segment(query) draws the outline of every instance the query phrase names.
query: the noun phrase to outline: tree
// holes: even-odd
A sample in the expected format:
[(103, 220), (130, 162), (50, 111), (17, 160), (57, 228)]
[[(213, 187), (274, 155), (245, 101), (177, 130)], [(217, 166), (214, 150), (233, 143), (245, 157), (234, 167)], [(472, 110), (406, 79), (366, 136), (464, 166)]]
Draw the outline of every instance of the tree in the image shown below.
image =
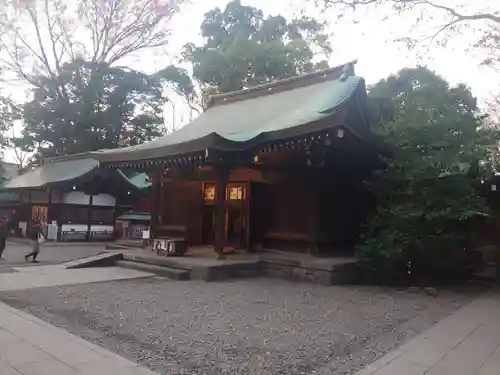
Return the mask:
[(9, 138), (5, 136), (6, 132), (12, 130), (16, 122), (20, 120), (21, 116), (19, 107), (15, 105), (11, 99), (4, 97), (0, 97), (0, 148), (4, 149), (4, 148), (9, 146), (10, 142)]
[(312, 19), (304, 17), (289, 21), (281, 15), (265, 17), (262, 10), (249, 6), (243, 6), (239, 0), (235, 0), (228, 3), (225, 9), (216, 8), (206, 13), (200, 28), (205, 43), (200, 47), (191, 43), (184, 46), (184, 59), (193, 65), (193, 76), (200, 82), (205, 92), (228, 92), (304, 73), (310, 72), (328, 65), (325, 59), (331, 52), (328, 42), (328, 37), (324, 32), (324, 25)]
[(375, 130), (393, 154), (393, 158), (387, 160), (387, 169), (375, 175), (368, 185), (380, 199), (377, 210), (369, 222), (364, 242), (360, 247), (360, 255), (372, 261), (379, 274), (393, 279), (411, 276), (419, 279), (436, 276), (449, 276), (459, 269), (457, 262), (462, 258), (464, 248), (468, 248), (467, 222), (480, 212), (487, 212), (486, 204), (480, 193), (480, 180), (491, 173), (493, 167), (489, 155), (490, 146), (498, 143), (498, 135), (495, 128), (484, 127), (483, 117), (479, 115), (476, 100), (465, 85), (450, 87), (446, 81), (428, 69), (420, 67), (415, 69), (406, 69), (374, 85), (369, 92), (370, 98), (389, 98), (393, 110), (390, 117), (382, 120)]
[[(170, 108), (170, 121), (165, 119), (165, 126), (162, 133), (166, 134), (175, 131), (183, 123), (191, 121), (195, 114), (201, 113), (201, 107), (199, 103), (199, 97), (195, 89), (194, 83), (186, 70), (172, 65), (171, 65), (156, 74), (164, 79), (164, 89), (167, 94), (172, 94), (166, 101)], [(187, 112), (187, 118), (184, 117), (185, 112)], [(180, 116), (177, 115), (180, 111)]]
[[(13, 128), (15, 122), (18, 118), (18, 112), (17, 108), (9, 98), (0, 97), (0, 159), (3, 159), (3, 151), (9, 144), (9, 138), (4, 135), (9, 130)], [(0, 163), (0, 182), (6, 180), (5, 173), (5, 169), (3, 163)]]
[[(29, 155), (22, 148), (18, 147), (16, 143), (15, 128), (16, 124), (22, 123), (22, 109), (9, 98), (0, 98), (0, 128), (3, 134), (3, 137), (0, 142), (0, 148), (7, 149), (13, 153), (13, 156), (16, 166), (20, 169), (24, 167), (27, 161)], [(10, 132), (10, 136), (6, 135)]]
[[(72, 1), (54, 0), (5, 0), (0, 17), (0, 48), (2, 52), (1, 65), (5, 73), (40, 89), (44, 89), (47, 76), (57, 82), (56, 78), (62, 75), (64, 64), (76, 59), (82, 59), (96, 64), (105, 63), (112, 65), (140, 51), (165, 46), (168, 42), (168, 24), (176, 9), (177, 1), (165, 0), (76, 0)], [(61, 91), (65, 83), (53, 88)]]
[(349, 9), (354, 10), (363, 6), (390, 6), (399, 13), (412, 13), (415, 17), (415, 27), (424, 24), (424, 33), (420, 35), (415, 33), (415, 28), (412, 29), (412, 35), (400, 38), (412, 47), (423, 42), (428, 44), (437, 43), (442, 45), (447, 43), (449, 39), (467, 33), (468, 39), (473, 38), (472, 46), (466, 46), (485, 49), (486, 54), (483, 63), (493, 65), (500, 63), (500, 8), (497, 1), (484, 0), (475, 2), (454, 0), (314, 0), (329, 6), (337, 6), (343, 14)]
[(129, 69), (113, 67), (106, 63), (95, 63), (79, 59), (61, 66), (61, 74), (56, 77), (39, 77), (41, 87), (34, 90), (34, 98), (23, 106), (23, 116), (25, 124), (21, 137), (17, 139), (17, 145), (29, 150), (38, 151), (39, 157), (70, 154), (108, 148), (114, 148), (139, 144), (160, 135), (164, 123), (163, 114), (166, 99), (163, 94), (164, 83), (169, 82), (175, 72), (182, 85), (186, 83), (181, 71), (166, 69), (153, 75), (149, 75)]

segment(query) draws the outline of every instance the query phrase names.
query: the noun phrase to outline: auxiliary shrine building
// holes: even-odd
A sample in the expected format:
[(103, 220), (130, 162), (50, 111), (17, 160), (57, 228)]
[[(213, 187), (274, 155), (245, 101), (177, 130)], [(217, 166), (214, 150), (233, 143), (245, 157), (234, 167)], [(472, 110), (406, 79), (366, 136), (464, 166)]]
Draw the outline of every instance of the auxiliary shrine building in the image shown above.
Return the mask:
[(44, 160), (41, 165), (23, 174), (12, 177), (0, 185), (0, 195), (17, 197), (16, 204), (6, 207), (5, 214), (11, 213), (15, 209), (17, 223), (21, 233), (26, 234), (27, 229), (34, 220), (43, 218), (48, 224), (47, 235), (50, 240), (69, 241), (98, 241), (115, 239), (115, 222), (119, 215), (132, 209), (133, 203), (139, 201), (149, 185), (145, 182), (129, 178), (119, 170), (104, 170), (100, 168), (97, 160), (89, 158), (57, 158)]
[(245, 249), (249, 251), (263, 249), (283, 249), (314, 253), (340, 253), (356, 244), (366, 213), (373, 207), (373, 199), (364, 188), (362, 182), (375, 169), (384, 167), (380, 155), (383, 151), (375, 145), (370, 124), (370, 112), (364, 79), (354, 75), (354, 62), (345, 65), (252, 88), (212, 97), (203, 113), (193, 121), (175, 132), (147, 143), (122, 149), (97, 151), (86, 155), (98, 160), (101, 168), (112, 169), (131, 168), (147, 172), (152, 183), (151, 237), (156, 240), (170, 237), (185, 238), (190, 246), (213, 245), (219, 257), (229, 249)]

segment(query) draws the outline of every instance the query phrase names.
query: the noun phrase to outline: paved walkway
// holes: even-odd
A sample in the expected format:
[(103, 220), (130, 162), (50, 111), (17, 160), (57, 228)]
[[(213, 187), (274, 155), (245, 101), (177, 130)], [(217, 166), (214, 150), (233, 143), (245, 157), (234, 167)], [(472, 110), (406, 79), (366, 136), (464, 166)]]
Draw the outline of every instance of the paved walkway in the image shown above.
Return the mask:
[(86, 283), (138, 278), (152, 276), (152, 274), (116, 267), (104, 267), (77, 269), (66, 269), (59, 265), (52, 265), (50, 266), (20, 267), (12, 267), (17, 272), (0, 274), (0, 291), (28, 289), (33, 288)]
[(7, 375), (143, 375), (156, 375), (153, 372), (119, 356), (32, 316), (0, 302), (0, 375)]
[(500, 290), (496, 290), (476, 300), (450, 316), (442, 320), (425, 332), (401, 347), (400, 349), (388, 354), (359, 372), (355, 375), (500, 375)]
[[(82, 339), (37, 318), (0, 302), (0, 375), (125, 375), (155, 375), (148, 369)], [(110, 267), (67, 270), (58, 265), (53, 266), (15, 267), (16, 273), (0, 274), (0, 290), (15, 290), (51, 286), (146, 277), (154, 275), (132, 270)]]
[[(65, 262), (84, 257), (95, 255), (101, 253), (105, 250), (105, 244), (101, 243), (91, 243), (86, 244), (78, 243), (70, 244), (63, 247), (64, 243), (41, 243), (40, 252), (38, 259), (42, 264), (55, 264)], [(26, 242), (22, 242), (8, 241), (2, 258), (0, 261), (0, 269), (14, 265), (18, 265), (23, 266), (32, 264), (25, 262), (24, 255), (32, 251), (30, 244)]]

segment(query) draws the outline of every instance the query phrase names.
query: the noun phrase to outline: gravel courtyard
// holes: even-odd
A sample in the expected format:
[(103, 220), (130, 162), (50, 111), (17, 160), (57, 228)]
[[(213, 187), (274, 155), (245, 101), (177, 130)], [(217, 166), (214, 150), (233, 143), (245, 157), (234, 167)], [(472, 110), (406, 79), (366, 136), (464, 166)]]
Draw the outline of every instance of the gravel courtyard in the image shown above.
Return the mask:
[(208, 283), (192, 281), (178, 282), (157, 278), (152, 278), (35, 289), (0, 293), (1, 300), (41, 318), (163, 374), (350, 374), (421, 332), (477, 295), (474, 291), (464, 292), (440, 291), (437, 298), (421, 294), (375, 287), (325, 287), (263, 278), (220, 283)]

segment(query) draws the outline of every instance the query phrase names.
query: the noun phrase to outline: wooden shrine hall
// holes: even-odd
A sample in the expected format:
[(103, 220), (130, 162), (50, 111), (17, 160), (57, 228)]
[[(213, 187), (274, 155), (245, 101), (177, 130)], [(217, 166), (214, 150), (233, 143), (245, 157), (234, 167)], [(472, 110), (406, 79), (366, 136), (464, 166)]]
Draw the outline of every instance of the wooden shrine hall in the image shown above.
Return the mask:
[(339, 253), (352, 248), (358, 239), (362, 224), (374, 201), (365, 190), (362, 182), (374, 169), (384, 167), (380, 157), (381, 151), (375, 144), (370, 126), (370, 113), (364, 80), (354, 74), (354, 62), (344, 65), (240, 91), (213, 96), (202, 114), (190, 123), (171, 134), (144, 144), (115, 150), (103, 150), (91, 153), (105, 168), (130, 168), (147, 171), (153, 183), (152, 238), (180, 237), (186, 239), (190, 246), (213, 245), (218, 256), (222, 257), (226, 249), (258, 250), (263, 249), (282, 249), (314, 253)]

